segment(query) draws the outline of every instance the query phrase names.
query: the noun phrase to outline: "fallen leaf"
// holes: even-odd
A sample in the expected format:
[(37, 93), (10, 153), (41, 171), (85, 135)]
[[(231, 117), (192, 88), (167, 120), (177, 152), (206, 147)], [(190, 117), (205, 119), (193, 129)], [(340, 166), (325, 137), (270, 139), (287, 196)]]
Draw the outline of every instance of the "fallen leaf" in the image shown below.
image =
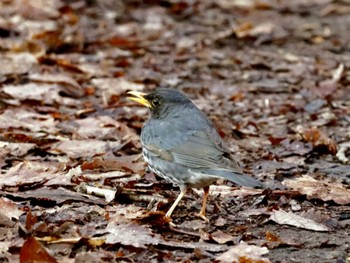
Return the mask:
[(168, 246), (174, 248), (196, 249), (204, 250), (210, 252), (216, 253), (220, 252), (225, 251), (228, 249), (228, 246), (226, 245), (213, 244), (204, 242), (189, 242), (164, 240), (163, 240), (159, 242), (161, 245)]
[(271, 232), (270, 231), (266, 231), (265, 234), (265, 236), (266, 240), (274, 242), (282, 243), (282, 240), (277, 236)]
[(0, 253), (1, 255), (5, 255), (5, 257), (10, 247), (11, 243), (10, 241), (0, 241)]
[(109, 116), (98, 116), (94, 117), (89, 117), (82, 119), (60, 123), (58, 126), (62, 132), (69, 133), (73, 133), (73, 139), (87, 139), (110, 140), (114, 140), (119, 137), (117, 130), (120, 127), (120, 123), (115, 120)]
[(343, 64), (339, 64), (339, 66), (334, 70), (332, 75), (332, 79), (326, 80), (321, 82), (315, 91), (321, 98), (324, 98), (334, 93), (338, 86), (337, 85), (342, 76), (344, 72), (344, 66)]
[(6, 67), (0, 67), (0, 76), (7, 75), (12, 75), (16, 74), (21, 75), (19, 74), (24, 74), (31, 70), (33, 66), (37, 63), (35, 56), (32, 55), (28, 53), (9, 53), (5, 55), (1, 55), (0, 58), (2, 65), (6, 65)]
[(35, 144), (33, 143), (16, 143), (6, 142), (0, 141), (0, 157), (4, 158), (6, 156), (10, 155), (18, 157), (25, 155), (27, 152), (35, 147)]
[(84, 91), (81, 86), (80, 86), (76, 80), (66, 74), (59, 74), (57, 73), (53, 74), (45, 73), (43, 74), (33, 73), (28, 76), (30, 80), (37, 82), (50, 83), (56, 83), (60, 85), (58, 86), (62, 88), (60, 89), (72, 97), (76, 98), (80, 97), (84, 95)]
[(131, 246), (143, 248), (146, 248), (146, 245), (158, 245), (161, 239), (161, 235), (152, 233), (152, 231), (144, 226), (139, 225), (135, 223), (123, 224), (119, 224), (115, 221), (111, 221), (108, 225), (106, 229), (109, 232), (106, 237), (106, 244), (113, 244), (120, 243), (127, 246)]
[(213, 240), (220, 244), (224, 244), (231, 241), (235, 241), (237, 239), (234, 236), (230, 235), (219, 230), (216, 231), (210, 235)]
[(24, 185), (29, 186), (34, 184), (43, 183), (53, 177), (51, 173), (47, 171), (36, 171), (38, 170), (32, 168), (29, 162), (21, 162), (23, 163), (19, 163), (15, 166), (10, 168), (5, 174), (0, 177), (0, 189), (4, 189), (5, 187), (14, 186), (22, 186)]
[(328, 152), (332, 154), (336, 154), (337, 152), (337, 144), (331, 139), (323, 132), (316, 128), (306, 129), (304, 129), (300, 127), (298, 130), (301, 134), (304, 140), (313, 144), (314, 148), (325, 147), (328, 151)]
[[(117, 192), (117, 190), (106, 189), (102, 188), (85, 185), (83, 191), (84, 192), (88, 193), (87, 194), (101, 197), (105, 198), (106, 202), (109, 203), (115, 199)], [(80, 184), (80, 190), (82, 186)]]
[[(214, 185), (210, 186), (210, 195), (219, 195), (222, 197), (232, 197), (236, 196), (241, 197), (251, 196), (258, 195), (262, 193), (262, 190), (258, 189), (254, 189), (245, 187), (240, 187), (238, 190), (237, 187), (232, 187), (225, 185)], [(202, 195), (204, 191), (197, 189), (193, 189), (198, 195)]]
[(181, 229), (190, 229), (197, 230), (205, 228), (206, 226), (205, 222), (202, 221), (204, 220), (193, 220), (189, 221), (187, 220), (180, 224), (179, 227)]
[(298, 191), (302, 194), (304, 194), (310, 199), (320, 199), (326, 202), (329, 201), (333, 201), (338, 204), (343, 205), (350, 204), (350, 189), (345, 188), (343, 184), (326, 182), (316, 180), (310, 176), (304, 175), (305, 176), (295, 179), (287, 179), (283, 181), (283, 184), (290, 188)]
[(38, 217), (36, 215), (32, 214), (31, 210), (29, 210), (26, 215), (26, 217), (25, 226), (27, 231), (31, 231), (32, 230), (34, 225), (38, 222)]
[(93, 157), (97, 155), (102, 155), (110, 151), (114, 152), (119, 150), (123, 145), (118, 141), (103, 141), (91, 139), (89, 140), (71, 140), (67, 141), (59, 142), (55, 144), (51, 147), (51, 152), (59, 153), (63, 153), (67, 154), (71, 158), (89, 158)]
[(20, 254), (20, 263), (37, 263), (41, 262), (50, 263), (57, 263), (56, 259), (52, 256), (49, 253), (44, 246), (43, 246), (33, 237), (29, 237), (24, 243), (21, 249)]
[(13, 218), (17, 220), (18, 220), (20, 215), (24, 213), (24, 211), (20, 210), (16, 204), (12, 201), (9, 199), (4, 197), (0, 197), (0, 213), (1, 213), (11, 219)]
[(84, 162), (82, 165), (82, 169), (85, 170), (93, 170), (97, 169), (105, 171), (114, 170), (123, 170), (135, 173), (136, 174), (143, 175), (145, 172), (145, 163), (143, 162), (133, 162), (131, 157), (131, 161), (125, 158), (121, 157), (115, 157), (112, 159), (109, 158), (105, 160), (104, 159), (100, 157), (96, 157), (95, 159), (94, 157), (92, 162)]
[(349, 156), (347, 156), (347, 151), (349, 151), (350, 147), (350, 142), (346, 142), (339, 145), (339, 149), (336, 155), (338, 159), (342, 162), (346, 164), (349, 164), (350, 162)]
[(63, 98), (58, 94), (61, 90), (60, 87), (55, 84), (29, 83), (28, 84), (18, 85), (8, 85), (3, 87), (3, 91), (7, 94), (11, 96), (11, 97), (20, 101), (29, 100), (33, 100), (47, 104), (61, 103), (65, 104)]
[(5, 129), (14, 128), (23, 130), (27, 129), (34, 132), (38, 132), (45, 131), (45, 133), (51, 133), (55, 134), (56, 130), (54, 118), (49, 115), (45, 114), (40, 114), (32, 111), (28, 111), (24, 109), (20, 108), (15, 108), (13, 109), (8, 109), (3, 112), (0, 116), (0, 129)]
[(52, 202), (57, 204), (61, 204), (65, 202), (82, 202), (103, 205), (107, 204), (104, 200), (91, 196), (85, 194), (81, 194), (76, 192), (70, 191), (60, 187), (61, 188), (54, 189), (46, 187), (42, 187), (34, 190), (30, 190), (25, 192), (8, 192), (0, 191), (0, 195), (5, 195), (23, 199), (34, 199), (38, 201), (42, 201), (47, 203)]
[(294, 226), (299, 228), (311, 230), (316, 231), (329, 231), (329, 230), (326, 226), (309, 219), (303, 217), (295, 214), (291, 212), (286, 212), (282, 210), (276, 210), (278, 211), (273, 211), (270, 216), (270, 220), (282, 225), (287, 225)]
[(124, 94), (128, 91), (131, 90), (136, 91), (140, 91), (144, 89), (144, 85), (131, 82), (123, 78), (115, 79), (117, 78), (96, 78), (91, 80), (93, 86), (94, 85), (97, 89), (102, 90), (105, 103), (106, 106), (110, 100), (112, 96)]
[(270, 251), (265, 247), (261, 247), (253, 245), (250, 245), (244, 242), (240, 242), (240, 243), (234, 246), (227, 251), (222, 254), (215, 259), (216, 261), (224, 263), (241, 262), (243, 262), (269, 263), (270, 261), (266, 258), (262, 256), (266, 254)]

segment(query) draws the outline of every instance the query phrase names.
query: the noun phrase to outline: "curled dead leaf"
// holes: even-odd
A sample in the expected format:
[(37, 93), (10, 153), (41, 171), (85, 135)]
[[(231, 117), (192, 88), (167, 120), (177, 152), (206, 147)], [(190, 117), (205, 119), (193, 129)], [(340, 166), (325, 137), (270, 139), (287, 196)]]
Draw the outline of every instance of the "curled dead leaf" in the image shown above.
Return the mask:
[(311, 142), (314, 148), (325, 147), (328, 151), (328, 152), (334, 155), (337, 153), (337, 144), (331, 139), (322, 131), (316, 128), (307, 129), (299, 128), (298, 129), (298, 130), (305, 141), (310, 142)]

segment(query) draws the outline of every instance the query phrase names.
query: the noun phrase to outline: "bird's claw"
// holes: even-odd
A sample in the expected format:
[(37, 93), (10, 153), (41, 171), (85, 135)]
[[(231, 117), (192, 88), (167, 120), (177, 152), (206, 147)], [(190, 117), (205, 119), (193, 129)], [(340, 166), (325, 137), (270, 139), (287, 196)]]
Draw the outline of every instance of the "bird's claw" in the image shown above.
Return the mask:
[(197, 216), (204, 220), (206, 223), (209, 223), (209, 219), (205, 216), (206, 215), (202, 213), (198, 213)]
[(178, 227), (175, 223), (171, 222), (169, 222), (169, 225), (170, 229), (177, 228)]

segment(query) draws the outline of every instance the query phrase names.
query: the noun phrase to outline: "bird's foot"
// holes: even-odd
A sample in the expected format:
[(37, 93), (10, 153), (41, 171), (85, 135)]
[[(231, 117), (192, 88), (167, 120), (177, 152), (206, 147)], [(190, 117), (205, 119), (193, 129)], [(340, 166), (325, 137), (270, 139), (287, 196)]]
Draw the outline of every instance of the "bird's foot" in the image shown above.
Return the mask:
[(196, 215), (199, 217), (208, 223), (209, 223), (209, 219), (204, 215), (206, 214), (201, 212)]
[(174, 224), (176, 223), (171, 222), (167, 223), (169, 224), (169, 228), (171, 229), (178, 228), (178, 225)]
[(169, 224), (170, 229), (173, 228), (177, 227), (178, 226), (174, 223), (172, 221), (171, 217), (170, 217), (166, 215), (164, 217), (164, 221)]

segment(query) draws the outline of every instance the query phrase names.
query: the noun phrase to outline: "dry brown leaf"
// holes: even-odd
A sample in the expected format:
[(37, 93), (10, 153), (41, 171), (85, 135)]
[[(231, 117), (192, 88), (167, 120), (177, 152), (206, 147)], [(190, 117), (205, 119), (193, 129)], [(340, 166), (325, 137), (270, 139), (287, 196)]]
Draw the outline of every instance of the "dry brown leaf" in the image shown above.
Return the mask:
[(20, 254), (20, 262), (23, 263), (46, 262), (44, 263), (57, 263), (56, 259), (52, 256), (49, 253), (44, 246), (39, 243), (34, 237), (31, 237), (26, 240), (21, 249)]
[(290, 188), (296, 190), (305, 195), (310, 199), (320, 199), (326, 202), (329, 201), (333, 201), (338, 204), (343, 205), (350, 204), (350, 189), (346, 189), (343, 184), (332, 183), (326, 182), (318, 181), (311, 177), (307, 175), (296, 179), (290, 179), (284, 180), (283, 184)]
[(332, 154), (336, 154), (337, 152), (337, 144), (331, 139), (323, 132), (320, 130), (316, 128), (306, 129), (300, 129), (302, 130), (298, 129), (302, 136), (305, 141), (310, 142), (312, 143), (314, 147), (326, 147), (327, 150)]

